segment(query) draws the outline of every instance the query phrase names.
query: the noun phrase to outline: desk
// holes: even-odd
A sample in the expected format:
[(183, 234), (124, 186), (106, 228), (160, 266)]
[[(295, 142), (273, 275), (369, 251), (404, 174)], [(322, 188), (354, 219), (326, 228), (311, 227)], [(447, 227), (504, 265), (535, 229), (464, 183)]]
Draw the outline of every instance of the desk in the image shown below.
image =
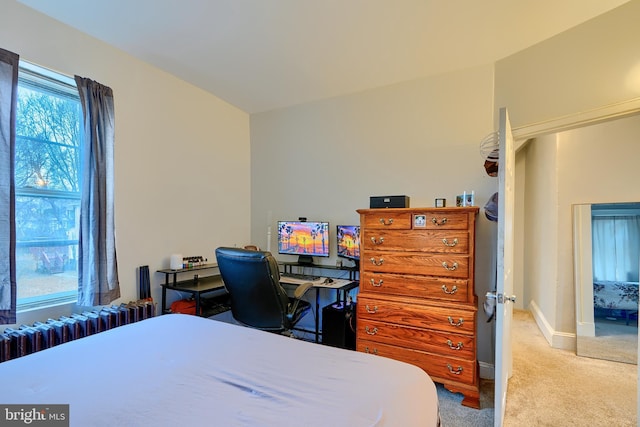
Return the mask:
[[(184, 273), (191, 273), (201, 271), (214, 269), (218, 267), (214, 262), (210, 264), (205, 264), (193, 267), (184, 268), (178, 269), (164, 269), (156, 271), (165, 275), (165, 285), (169, 285), (170, 278), (172, 278), (173, 285), (176, 285), (177, 281), (177, 275)], [(198, 276), (197, 274), (194, 274), (194, 280), (197, 280)]]
[(293, 267), (304, 268), (308, 268), (325, 270), (334, 271), (344, 271), (348, 272), (349, 276), (348, 278), (353, 281), (358, 280), (359, 276), (359, 269), (356, 267), (340, 267), (333, 265), (312, 264), (308, 264), (296, 262), (277, 262), (283, 266), (283, 273), (293, 273)]
[[(196, 313), (200, 314), (201, 302), (201, 296), (211, 293), (219, 292), (225, 289), (224, 284), (219, 274), (203, 277), (195, 277), (192, 279), (181, 281), (177, 281), (176, 277), (178, 273), (189, 272), (217, 267), (217, 266), (210, 265), (205, 267), (195, 267), (190, 269), (172, 270), (159, 270), (158, 272), (165, 274), (165, 283), (161, 283), (162, 291), (162, 301), (161, 314), (170, 313), (170, 309), (166, 307), (166, 295), (168, 289), (177, 291), (190, 293), (194, 297), (196, 305)], [(170, 276), (173, 276), (173, 280), (169, 280)]]
[[(324, 281), (311, 281), (313, 284), (313, 288), (315, 291), (315, 306), (316, 310), (315, 321), (315, 342), (319, 344), (319, 338), (320, 334), (319, 329), (320, 304), (319, 297), (319, 293), (320, 289), (332, 289), (336, 290), (336, 301), (339, 302), (341, 301), (346, 303), (347, 297), (347, 292), (359, 286), (359, 281), (348, 280), (344, 279), (333, 279), (333, 283), (324, 283)], [(299, 281), (284, 276), (280, 278), (280, 282), (285, 285), (298, 286), (302, 283)], [(340, 298), (342, 293), (342, 301)]]
[[(348, 280), (331, 277), (335, 282), (328, 284), (314, 284), (316, 295), (315, 338), (315, 342), (318, 343), (320, 334), (319, 329), (319, 289), (336, 289), (336, 301), (340, 303), (340, 293), (342, 292), (343, 298), (342, 302), (346, 302), (346, 298), (347, 292), (359, 286), (359, 269), (357, 266), (351, 267), (317, 264), (310, 264), (295, 262), (279, 262), (279, 266), (281, 264), (283, 273), (294, 273), (293, 269), (312, 269), (327, 270), (328, 273), (333, 274), (336, 272), (348, 272)], [(286, 283), (286, 277), (281, 277), (281, 283)], [(297, 286), (300, 282), (295, 282), (290, 284)]]

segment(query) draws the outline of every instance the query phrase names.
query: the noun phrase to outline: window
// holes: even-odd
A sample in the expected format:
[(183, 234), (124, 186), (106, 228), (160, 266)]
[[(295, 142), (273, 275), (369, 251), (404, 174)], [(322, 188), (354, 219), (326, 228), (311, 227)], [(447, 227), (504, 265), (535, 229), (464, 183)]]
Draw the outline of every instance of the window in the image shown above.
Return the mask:
[(80, 201), (80, 147), (82, 111), (77, 89), (73, 79), (21, 61), (19, 75), (16, 126), (15, 180), (16, 192), (16, 261), (17, 307), (18, 311), (77, 300), (78, 277), (77, 266)]

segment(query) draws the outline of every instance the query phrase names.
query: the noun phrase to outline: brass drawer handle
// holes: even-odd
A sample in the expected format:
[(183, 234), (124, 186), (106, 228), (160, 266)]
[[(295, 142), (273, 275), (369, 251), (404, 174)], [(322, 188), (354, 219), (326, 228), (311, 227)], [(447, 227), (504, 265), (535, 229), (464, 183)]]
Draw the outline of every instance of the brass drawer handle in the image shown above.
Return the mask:
[(381, 287), (383, 283), (383, 279), (380, 279), (377, 283), (373, 278), (371, 279), (370, 280), (370, 284), (374, 287)]
[(384, 237), (380, 237), (379, 239), (376, 239), (376, 237), (370, 237), (371, 240), (374, 245), (381, 245), (384, 241)]
[(462, 342), (458, 342), (457, 345), (454, 346), (453, 342), (451, 340), (447, 340), (447, 343), (450, 349), (455, 350), (460, 350), (463, 348), (463, 344)]
[(448, 316), (448, 320), (451, 326), (459, 327), (463, 325), (464, 321), (462, 318), (459, 318), (458, 322), (454, 322), (454, 319), (450, 316)]
[(457, 270), (458, 266), (458, 263), (456, 262), (455, 261), (451, 267), (450, 268), (447, 262), (443, 262), (442, 265), (445, 269), (449, 271), (453, 271)]
[(369, 305), (366, 305), (365, 308), (367, 312), (368, 313), (373, 314), (377, 313), (378, 309), (377, 305), (372, 308), (374, 309), (370, 309)]
[(455, 247), (458, 243), (458, 238), (454, 238), (453, 242), (451, 243), (448, 242), (448, 239), (444, 238), (443, 237), (442, 241), (445, 246), (450, 247)]
[(447, 364), (447, 367), (450, 373), (457, 375), (459, 375), (462, 373), (463, 369), (463, 367), (459, 366), (454, 371), (454, 369), (451, 364)]
[(370, 259), (371, 263), (377, 266), (381, 266), (384, 262), (384, 260), (385, 259), (381, 258), (378, 260), (377, 260), (373, 257), (371, 258)]
[(446, 224), (447, 222), (447, 218), (445, 217), (440, 220), (436, 219), (438, 218), (433, 217), (432, 219), (432, 223), (438, 226), (441, 226)]
[(368, 346), (366, 347), (365, 348), (365, 353), (373, 354), (377, 355), (378, 353), (377, 349), (370, 350)]
[(372, 329), (369, 328), (369, 326), (365, 326), (365, 332), (369, 335), (376, 335), (378, 331), (378, 329), (379, 328), (375, 327)]
[(394, 221), (393, 218), (386, 220), (384, 218), (380, 218), (379, 221), (382, 224), (386, 226), (392, 225)]
[(442, 285), (442, 289), (445, 294), (449, 294), (451, 295), (456, 293), (457, 291), (458, 290), (456, 285), (453, 286), (451, 290), (452, 291), (449, 291), (447, 286), (446, 285)]

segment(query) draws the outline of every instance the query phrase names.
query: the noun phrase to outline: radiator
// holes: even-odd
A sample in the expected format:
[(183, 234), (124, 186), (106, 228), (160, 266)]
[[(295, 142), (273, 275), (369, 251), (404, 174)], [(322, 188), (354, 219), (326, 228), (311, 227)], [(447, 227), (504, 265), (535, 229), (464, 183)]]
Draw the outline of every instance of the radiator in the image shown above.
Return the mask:
[(0, 362), (16, 358), (87, 336), (155, 316), (155, 304), (150, 300), (141, 300), (124, 304), (117, 306), (111, 306), (87, 311), (69, 316), (63, 316), (58, 319), (49, 319), (45, 322), (36, 322), (32, 325), (22, 325), (18, 328), (6, 328), (0, 335)]

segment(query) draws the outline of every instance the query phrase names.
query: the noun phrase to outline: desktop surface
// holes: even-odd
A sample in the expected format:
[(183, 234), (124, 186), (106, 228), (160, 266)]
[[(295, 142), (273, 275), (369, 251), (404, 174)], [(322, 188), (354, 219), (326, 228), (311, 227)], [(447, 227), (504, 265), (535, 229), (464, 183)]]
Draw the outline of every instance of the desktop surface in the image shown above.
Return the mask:
[(341, 279), (318, 276), (310, 276), (313, 278), (311, 280), (298, 277), (289, 273), (281, 274), (280, 281), (282, 283), (296, 285), (301, 285), (305, 283), (312, 283), (313, 287), (324, 288), (331, 288), (340, 289), (354, 282), (353, 280), (347, 279)]

